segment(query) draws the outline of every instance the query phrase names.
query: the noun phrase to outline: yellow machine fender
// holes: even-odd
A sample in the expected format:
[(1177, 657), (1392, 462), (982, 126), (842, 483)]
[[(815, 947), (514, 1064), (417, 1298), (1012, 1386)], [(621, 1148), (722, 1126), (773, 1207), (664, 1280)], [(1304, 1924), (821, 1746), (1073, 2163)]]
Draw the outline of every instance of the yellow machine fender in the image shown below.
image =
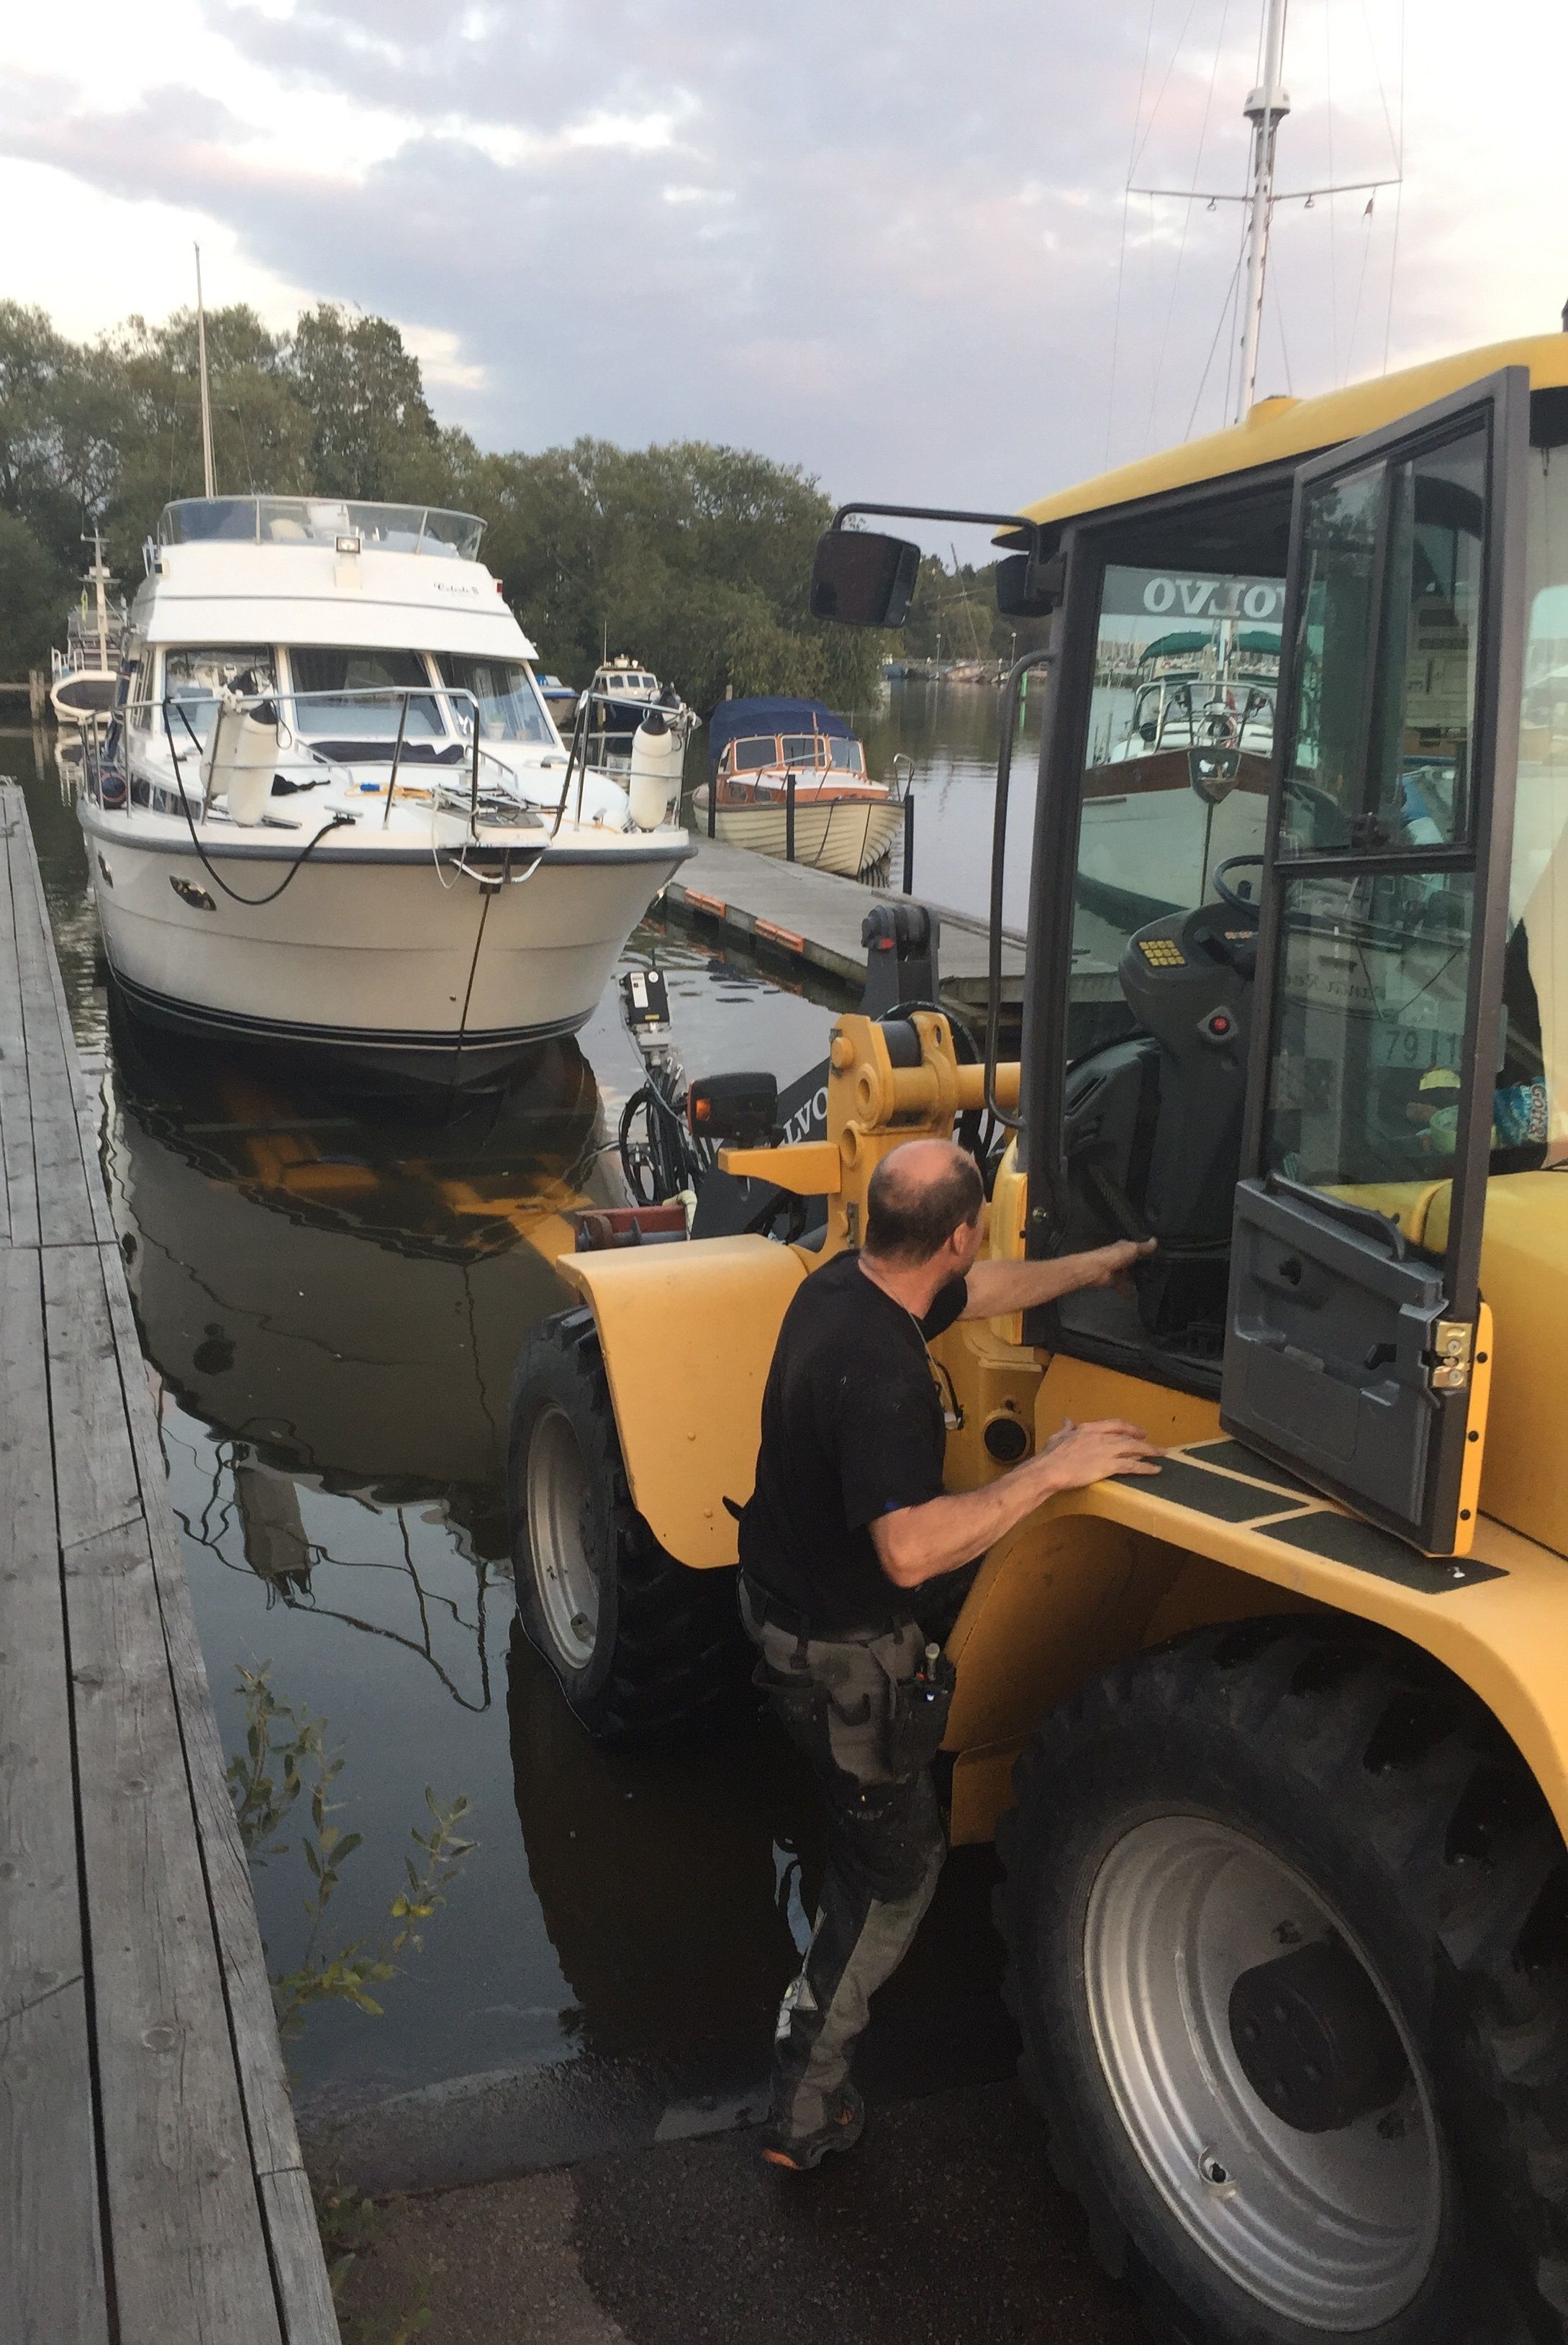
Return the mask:
[(808, 1268), (795, 1248), (759, 1236), (739, 1236), (562, 1256), (557, 1268), (595, 1312), (632, 1501), (667, 1552), (697, 1569), (735, 1565), (737, 1525), (722, 1500), (745, 1501), (753, 1488), (763, 1390), (779, 1325)]
[(957, 1753), (952, 1812), (954, 1842), (988, 1839), (1011, 1796), (1012, 1763), (1048, 1708), (1084, 1680), (1125, 1657), (1207, 1623), (1288, 1610), (1329, 1609), (1391, 1630), (1443, 1664), (1485, 1704), (1519, 1751), (1568, 1836), (1568, 1674), (1563, 1670), (1561, 1626), (1568, 1559), (1482, 1515), (1467, 1558), (1428, 1561), (1289, 1480), (1269, 1485), (1270, 1469), (1222, 1438), (1212, 1405), (1141, 1386), (1107, 1370), (1058, 1358), (1044, 1379), (1036, 1415), (1042, 1439), (1066, 1415), (1143, 1416), (1155, 1438), (1180, 1445), (1173, 1477), (1105, 1482), (1051, 1501), (988, 1554), (948, 1647), (959, 1671), (946, 1747)]

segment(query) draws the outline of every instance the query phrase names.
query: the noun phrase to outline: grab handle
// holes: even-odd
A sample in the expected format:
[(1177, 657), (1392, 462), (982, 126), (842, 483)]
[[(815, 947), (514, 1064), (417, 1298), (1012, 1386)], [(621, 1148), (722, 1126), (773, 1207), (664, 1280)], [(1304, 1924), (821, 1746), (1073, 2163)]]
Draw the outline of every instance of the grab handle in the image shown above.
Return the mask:
[(1056, 656), (1048, 647), (1025, 654), (1013, 664), (1005, 680), (993, 817), (989, 920), (988, 998), (984, 1062), (984, 1101), (989, 1112), (1005, 1128), (1015, 1131), (1022, 1125), (1022, 1115), (1009, 1114), (999, 1103), (995, 1091), (999, 1053), (1003, 900), (1007, 817), (1012, 759), (1017, 727), (1022, 681), (1030, 670), (1045, 665)]

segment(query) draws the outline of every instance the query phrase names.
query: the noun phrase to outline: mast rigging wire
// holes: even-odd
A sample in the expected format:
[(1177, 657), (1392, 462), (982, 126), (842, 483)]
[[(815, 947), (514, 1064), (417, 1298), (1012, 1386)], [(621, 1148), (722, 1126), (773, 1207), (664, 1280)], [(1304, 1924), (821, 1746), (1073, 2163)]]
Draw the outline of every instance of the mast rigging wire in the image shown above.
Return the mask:
[(1151, 0), (1141, 66), (1125, 188), (1115, 303), (1105, 447), (1105, 463), (1108, 470), (1111, 462), (1118, 366), (1120, 324), (1133, 177), (1157, 0)]

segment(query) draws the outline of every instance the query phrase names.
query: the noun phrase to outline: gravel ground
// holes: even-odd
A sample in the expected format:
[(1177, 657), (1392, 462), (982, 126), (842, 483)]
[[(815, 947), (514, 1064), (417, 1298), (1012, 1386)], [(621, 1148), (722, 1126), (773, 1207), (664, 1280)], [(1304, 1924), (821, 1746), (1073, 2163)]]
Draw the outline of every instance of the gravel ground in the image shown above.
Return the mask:
[(390, 2202), (382, 2225), (350, 2276), (346, 2312), (365, 2318), (372, 2336), (396, 2335), (398, 2316), (428, 2289), (430, 2345), (1126, 2345), (1134, 2318), (1126, 2298), (1092, 2264), (1076, 2209), (1049, 2175), (1038, 2126), (1013, 2084), (984, 2085), (873, 2108), (860, 2147), (808, 2178), (789, 2178), (763, 2166), (752, 2129), (610, 2154), (569, 2167)]

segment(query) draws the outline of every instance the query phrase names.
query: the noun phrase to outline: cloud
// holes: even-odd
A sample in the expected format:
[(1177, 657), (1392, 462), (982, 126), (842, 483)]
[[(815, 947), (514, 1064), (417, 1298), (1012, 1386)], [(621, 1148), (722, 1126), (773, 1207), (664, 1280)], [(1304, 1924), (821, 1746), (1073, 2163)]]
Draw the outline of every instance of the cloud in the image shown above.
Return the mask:
[[(200, 76), (127, 82), (122, 97), (78, 94), (68, 71), (13, 82), (0, 151), (223, 226), (257, 270), (404, 320), (428, 363), (439, 409), (491, 444), (535, 447), (591, 432), (638, 444), (664, 436), (725, 438), (803, 462), (841, 493), (1008, 502), (1222, 418), (1237, 330), (1228, 314), (1240, 224), (1237, 208), (1123, 196), (1131, 155), (1137, 185), (1240, 188), (1247, 153), (1240, 105), (1256, 65), (1252, 14), (1209, 0), (1156, 0), (1146, 61), (1145, 10), (1030, 0), (798, 1), (784, 14), (718, 0), (550, 0), (454, 8), (441, 0), (157, 0), (151, 12), (193, 8), (202, 34)], [(1458, 0), (1425, 0), (1407, 81), (1411, 175), (1403, 207), (1393, 357), (1555, 320), (1549, 220), (1564, 195), (1557, 145), (1523, 120), (1503, 22), (1524, 0), (1497, 0), (1497, 34), (1457, 77), (1444, 37), (1469, 36)], [(1369, 222), (1359, 198), (1279, 214), (1263, 389), (1314, 390), (1382, 363), (1396, 207), (1381, 196)], [(1281, 138), (1281, 178), (1320, 184), (1331, 159), (1323, 42), (1333, 33), (1332, 168), (1340, 178), (1378, 176), (1392, 153), (1398, 86), (1396, 0), (1297, 0), (1288, 66), (1298, 107)], [(1534, 40), (1543, 133), (1568, 36), (1537, 28)]]

